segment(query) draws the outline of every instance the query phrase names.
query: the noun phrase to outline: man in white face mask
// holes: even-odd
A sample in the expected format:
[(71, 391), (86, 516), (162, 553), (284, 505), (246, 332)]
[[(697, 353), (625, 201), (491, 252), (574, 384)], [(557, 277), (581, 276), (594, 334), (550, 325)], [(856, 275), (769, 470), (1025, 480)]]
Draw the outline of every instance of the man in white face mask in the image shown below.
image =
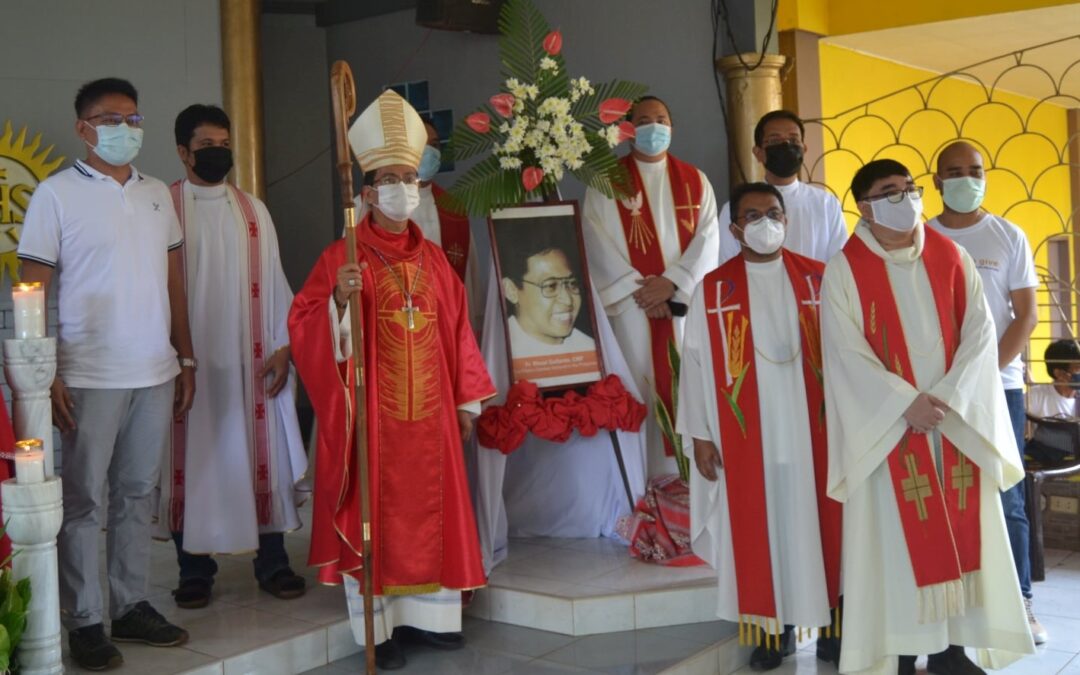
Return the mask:
[(738, 186), (731, 195), (733, 222), (728, 226), (743, 252), (706, 276), (693, 295), (687, 319), (680, 379), (678, 431), (693, 440), (696, 470), (691, 472), (691, 531), (693, 552), (716, 568), (719, 579), (718, 618), (738, 622), (756, 647), (751, 656), (751, 668), (770, 671), (795, 650), (794, 627), (822, 628), (817, 657), (836, 662), (840, 653), (830, 609), (839, 605), (840, 505), (824, 496), (827, 463), (818, 310), (824, 264), (783, 249), (787, 224), (783, 199), (777, 188), (764, 182)]
[[(982, 154), (968, 142), (958, 141), (946, 147), (938, 157), (934, 185), (942, 194), (945, 210), (928, 225), (953, 240), (972, 256), (982, 278), (984, 291), (995, 325), (998, 350), (998, 363), (1012, 426), (1018, 447), (1023, 448), (1026, 423), (1022, 353), (1037, 323), (1036, 289), (1038, 282), (1031, 249), (1025, 234), (1018, 226), (982, 208), (986, 185)], [(1048, 640), (1047, 632), (1033, 614), (1031, 575), (1029, 553), (1029, 525), (1025, 509), (1025, 489), (1023, 481), (1001, 495), (1014, 560), (1034, 641), (1038, 645)]]
[(822, 331), (829, 456), (828, 494), (844, 504), (843, 558), (845, 601), (840, 672), (915, 673), (915, 654), (930, 654), (926, 670), (942, 675), (983, 673), (965, 654), (964, 646), (976, 647), (979, 664), (1000, 668), (1034, 650), (1013, 563), (999, 493), (1020, 481), (1024, 475), (999, 378), (995, 327), (983, 296), (983, 281), (971, 256), (946, 237), (921, 223), (921, 193), (906, 167), (891, 159), (870, 161), (855, 174), (850, 190), (863, 217), (843, 251), (828, 263), (823, 284)]
[[(360, 115), (349, 130), (349, 142), (364, 173), (363, 199), (371, 208), (357, 227), (357, 264), (347, 264), (344, 239), (327, 247), (293, 303), (288, 322), (294, 359), (319, 419), (310, 564), (320, 567), (320, 582), (344, 583), (355, 638), (364, 643), (364, 611), (357, 578), (362, 576), (362, 537), (355, 451), (351, 436), (354, 402), (342, 379), (356, 370), (351, 359), (363, 358), (367, 395), (366, 415), (372, 518), (376, 661), (381, 670), (405, 666), (402, 643), (419, 642), (436, 649), (458, 649), (465, 643), (461, 630), (461, 591), (486, 584), (465, 471), (462, 440), (468, 438), (481, 401), (495, 394), (470, 326), (463, 284), (438, 246), (427, 240), (411, 216), (418, 203), (418, 171), (426, 138), (423, 122), (413, 108), (393, 91), (386, 91)], [(348, 300), (358, 294), (362, 311), (364, 355), (352, 354)]]

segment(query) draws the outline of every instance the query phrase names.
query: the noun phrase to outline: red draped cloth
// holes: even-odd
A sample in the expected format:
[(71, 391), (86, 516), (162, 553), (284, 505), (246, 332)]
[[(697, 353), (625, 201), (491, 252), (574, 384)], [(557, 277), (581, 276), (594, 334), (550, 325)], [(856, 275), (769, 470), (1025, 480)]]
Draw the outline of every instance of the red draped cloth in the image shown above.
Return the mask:
[[(485, 585), (475, 520), (469, 494), (457, 417), (457, 406), (489, 397), (495, 393), (469, 324), (464, 287), (439, 247), (426, 240), (414, 222), (400, 235), (377, 227), (369, 213), (357, 228), (358, 262), (364, 264), (362, 298), (370, 502), (372, 507), (373, 578), (375, 594), (418, 594), (447, 589), (468, 589)], [(350, 574), (362, 582), (362, 529), (353, 433), (352, 362), (336, 363), (329, 306), (338, 268), (346, 262), (345, 241), (339, 239), (324, 251), (290, 308), (289, 329), (294, 361), (315, 409), (318, 431), (310, 564), (320, 567), (320, 582), (337, 583), (340, 574)], [(402, 285), (412, 293), (414, 329), (409, 328)]]

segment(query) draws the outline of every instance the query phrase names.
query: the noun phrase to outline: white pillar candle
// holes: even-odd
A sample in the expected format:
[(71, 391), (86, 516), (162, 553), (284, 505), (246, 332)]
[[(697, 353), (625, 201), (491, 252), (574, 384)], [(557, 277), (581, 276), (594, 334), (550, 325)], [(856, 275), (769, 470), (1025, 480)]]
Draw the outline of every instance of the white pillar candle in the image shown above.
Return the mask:
[(45, 338), (46, 326), (46, 310), (44, 286), (39, 282), (32, 283), (17, 283), (12, 286), (14, 320), (15, 324), (15, 338), (20, 339)]
[(42, 440), (38, 439), (16, 441), (15, 455), (16, 483), (22, 484), (42, 483), (45, 479), (44, 453)]

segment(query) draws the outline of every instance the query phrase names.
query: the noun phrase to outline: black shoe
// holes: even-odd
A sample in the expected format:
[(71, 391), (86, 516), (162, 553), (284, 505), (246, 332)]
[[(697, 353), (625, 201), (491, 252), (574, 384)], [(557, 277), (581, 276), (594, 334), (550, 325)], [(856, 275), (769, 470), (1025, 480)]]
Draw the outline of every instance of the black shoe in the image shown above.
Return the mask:
[(114, 641), (137, 642), (160, 647), (169, 647), (184, 644), (189, 638), (188, 632), (170, 623), (162, 616), (145, 600), (136, 604), (134, 608), (112, 623), (112, 637)]
[(196, 609), (205, 607), (210, 603), (212, 582), (201, 578), (193, 578), (180, 581), (178, 588), (171, 592), (178, 607), (185, 609)]
[(902, 655), (898, 657), (898, 675), (915, 675), (916, 671), (915, 665), (917, 656), (912, 656)]
[(758, 645), (751, 654), (749, 665), (753, 671), (765, 671), (777, 668), (781, 665), (784, 657), (795, 653), (795, 646), (791, 630), (787, 629), (780, 635), (780, 649)]
[(117, 648), (105, 635), (103, 624), (99, 623), (69, 631), (69, 644), (71, 657), (81, 668), (94, 671), (100, 671), (118, 667), (123, 664), (123, 657)]
[(296, 574), (289, 568), (284, 568), (276, 573), (267, 582), (259, 582), (259, 588), (280, 599), (294, 599), (303, 596), (306, 591), (306, 582), (304, 578)]
[(841, 644), (841, 639), (833, 637), (819, 637), (816, 642), (816, 655), (819, 660), (832, 663), (839, 667)]
[(393, 633), (394, 640), (406, 644), (415, 644), (424, 645), (436, 649), (448, 651), (462, 649), (465, 644), (465, 637), (459, 632), (438, 633), (419, 629), (409, 626), (398, 626)]
[(395, 639), (391, 638), (375, 646), (375, 655), (376, 665), (379, 670), (395, 670), (403, 668), (406, 664), (406, 660), (404, 652), (402, 648)]
[(930, 655), (927, 662), (927, 672), (937, 675), (986, 675), (984, 670), (980, 668), (966, 656), (962, 646), (950, 645), (945, 651)]

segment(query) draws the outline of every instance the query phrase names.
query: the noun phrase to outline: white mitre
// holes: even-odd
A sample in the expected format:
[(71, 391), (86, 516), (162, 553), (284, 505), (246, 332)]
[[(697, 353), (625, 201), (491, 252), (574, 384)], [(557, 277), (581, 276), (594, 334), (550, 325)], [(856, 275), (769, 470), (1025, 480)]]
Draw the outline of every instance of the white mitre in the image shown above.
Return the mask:
[(363, 111), (350, 127), (348, 134), (349, 143), (364, 173), (392, 165), (407, 165), (418, 168), (427, 138), (427, 132), (421, 117), (407, 101), (389, 88), (384, 92)]

